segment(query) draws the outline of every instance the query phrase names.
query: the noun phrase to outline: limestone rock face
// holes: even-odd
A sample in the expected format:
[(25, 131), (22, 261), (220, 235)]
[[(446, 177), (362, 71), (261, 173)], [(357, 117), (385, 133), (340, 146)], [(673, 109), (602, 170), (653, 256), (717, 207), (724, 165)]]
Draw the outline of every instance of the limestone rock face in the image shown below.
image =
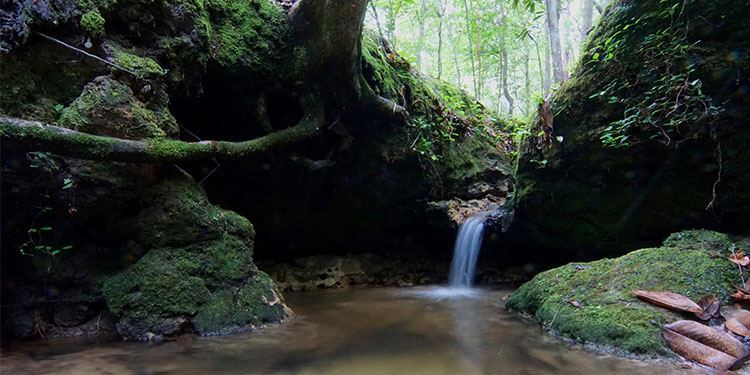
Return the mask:
[(278, 285), (283, 291), (313, 290), (333, 288), (340, 288), (357, 285), (409, 286), (440, 283), (446, 280), (449, 265), (429, 259), (401, 259), (387, 258), (373, 254), (349, 254), (340, 256), (320, 255), (298, 258), (291, 262), (259, 264)]
[[(675, 233), (665, 240), (661, 247), (636, 250), (618, 258), (601, 260), (588, 263), (572, 263), (540, 273), (513, 293), (506, 303), (507, 308), (532, 315), (544, 326), (556, 334), (573, 339), (578, 342), (603, 345), (626, 354), (641, 354), (651, 356), (663, 356), (672, 353), (662, 338), (660, 326), (685, 318), (681, 315), (639, 300), (630, 290), (671, 291), (685, 295), (696, 301), (708, 294), (716, 295), (724, 305), (729, 302), (728, 296), (735, 291), (733, 286), (739, 282), (736, 266), (727, 260), (732, 244), (726, 235), (710, 231), (701, 230)], [(576, 301), (580, 306), (575, 306), (568, 301)]]
[[(615, 1), (591, 35), (572, 77), (549, 98), (554, 119), (552, 126), (538, 124), (531, 134), (545, 133), (543, 137), (533, 137), (521, 146), (516, 213), (515, 237), (531, 246), (541, 246), (581, 258), (619, 255), (626, 251), (655, 244), (668, 233), (688, 228), (713, 228), (724, 232), (743, 233), (750, 218), (750, 178), (746, 171), (750, 156), (746, 151), (750, 143), (746, 120), (750, 115), (750, 54), (737, 52), (750, 49), (747, 5), (739, 1), (688, 1), (672, 23), (668, 16), (672, 1)], [(675, 102), (680, 86), (660, 83), (667, 79), (692, 86), (692, 93)], [(663, 42), (660, 58), (651, 59), (646, 56)], [(659, 34), (670, 27), (680, 28), (673, 33)], [(669, 49), (678, 43), (693, 47)], [(653, 110), (659, 105), (665, 106), (663, 113)], [(670, 70), (663, 63), (673, 64)]]

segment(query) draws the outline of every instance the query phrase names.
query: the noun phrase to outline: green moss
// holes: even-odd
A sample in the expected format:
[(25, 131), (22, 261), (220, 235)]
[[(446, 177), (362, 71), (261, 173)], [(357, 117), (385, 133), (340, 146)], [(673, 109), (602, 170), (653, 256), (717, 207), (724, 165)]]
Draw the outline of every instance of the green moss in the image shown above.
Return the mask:
[(402, 148), (407, 147), (416, 152), (432, 166), (426, 171), (432, 184), (442, 190), (447, 186), (452, 188), (462, 184), (466, 185), (488, 173), (511, 175), (513, 161), (509, 153), (499, 152), (497, 143), (509, 142), (509, 135), (502, 130), (509, 128), (505, 122), (497, 119), (475, 99), (462, 90), (443, 81), (422, 75), (416, 71), (383, 40), (374, 32), (365, 29), (362, 36), (362, 61), (363, 75), (369, 87), (377, 94), (407, 108), (412, 116), (407, 145), (393, 145)]
[(194, 322), (196, 330), (201, 334), (222, 333), (250, 328), (254, 328), (264, 324), (281, 321), (290, 315), (284, 304), (281, 295), (276, 286), (266, 274), (260, 271), (253, 276), (234, 294), (225, 290), (214, 293), (195, 318)]
[[(195, 30), (205, 42), (205, 50), (201, 51), (199, 56), (192, 56), (202, 64), (212, 62), (231, 68), (243, 65), (256, 72), (271, 72), (284, 47), (283, 39), (287, 32), (286, 17), (281, 7), (275, 2), (264, 0), (233, 1), (227, 0), (182, 0), (181, 4), (192, 16)], [(180, 40), (172, 40), (168, 46), (175, 58), (182, 60), (187, 50)]]
[(79, 53), (47, 41), (34, 39), (25, 45), (3, 55), (0, 70), (1, 93), (0, 98), (0, 115), (52, 123), (56, 121), (60, 115), (59, 108), (68, 104), (78, 96), (85, 84), (99, 74), (106, 73), (107, 69), (93, 59), (81, 59)]
[(137, 77), (142, 78), (146, 78), (163, 75), (165, 74), (165, 70), (152, 59), (147, 57), (143, 57), (128, 53), (120, 52), (115, 55), (115, 64), (132, 71), (136, 73)]
[(156, 203), (145, 208), (137, 215), (120, 223), (117, 228), (149, 251), (129, 269), (103, 279), (103, 294), (111, 311), (127, 326), (123, 333), (140, 339), (149, 332), (162, 332), (172, 334), (179, 331), (179, 326), (191, 320), (200, 334), (207, 334), (252, 328), (267, 323), (280, 321), (290, 315), (278, 290), (267, 275), (257, 270), (252, 261), (254, 229), (248, 220), (230, 211), (225, 211), (208, 203), (205, 192), (188, 176), (179, 172), (167, 180), (153, 186), (149, 194), (159, 198)]
[(169, 112), (164, 108), (157, 108), (157, 112), (147, 108), (144, 103), (135, 98), (131, 89), (127, 86), (108, 77), (99, 77), (86, 86), (80, 96), (69, 106), (64, 109), (58, 121), (61, 126), (76, 129), (90, 134), (111, 136), (130, 139), (155, 138), (162, 138), (168, 134), (175, 134), (177, 130), (176, 122)]
[(102, 289), (103, 294), (111, 311), (115, 314), (120, 315), (124, 313), (134, 317), (168, 317), (176, 315), (188, 315), (195, 314), (199, 308), (209, 297), (209, 292), (203, 280), (197, 277), (192, 276), (190, 271), (195, 269), (196, 265), (182, 258), (172, 258), (168, 253), (172, 251), (179, 252), (175, 249), (154, 249), (148, 253), (131, 268), (104, 281)]
[[(690, 231), (673, 234), (665, 243), (664, 247), (641, 249), (615, 259), (608, 259), (587, 263), (573, 263), (541, 273), (518, 289), (507, 302), (507, 308), (532, 314), (544, 325), (562, 335), (571, 337), (579, 341), (611, 346), (625, 353), (668, 356), (671, 352), (661, 338), (660, 325), (682, 318), (677, 314), (638, 300), (630, 290), (668, 290), (683, 294), (696, 301), (706, 294), (714, 294), (725, 304), (733, 290), (732, 286), (739, 281), (736, 270), (726, 258), (729, 252), (725, 235), (709, 231)], [(577, 308), (568, 303), (569, 299), (576, 301), (582, 306)], [(674, 245), (674, 239), (679, 239), (679, 245)]]
[(98, 38), (103, 36), (105, 32), (104, 27), (105, 23), (105, 19), (101, 15), (97, 9), (93, 9), (82, 15), (80, 23), (82, 28), (88, 35), (93, 37)]

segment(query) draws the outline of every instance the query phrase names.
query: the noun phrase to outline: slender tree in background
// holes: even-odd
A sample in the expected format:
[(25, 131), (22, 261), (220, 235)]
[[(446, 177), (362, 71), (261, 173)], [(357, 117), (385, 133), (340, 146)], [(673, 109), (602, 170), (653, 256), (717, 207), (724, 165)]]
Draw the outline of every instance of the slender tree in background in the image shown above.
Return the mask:
[(437, 78), (440, 79), (442, 74), (442, 56), (443, 34), (443, 28), (445, 12), (446, 4), (447, 0), (438, 0), (438, 4), (436, 10), (436, 14), (438, 18), (438, 35), (437, 58)]
[(469, 55), (471, 64), (472, 80), (473, 89), (475, 94), (477, 98), (481, 100), (481, 96), (476, 94), (478, 90), (477, 83), (477, 74), (475, 66), (474, 54), (472, 44), (473, 46), (473, 34), (471, 29), (470, 18), (470, 9), (467, 0), (463, 0), (467, 35), (469, 43)]
[(586, 40), (588, 33), (592, 27), (593, 10), (594, 6), (594, 0), (583, 0), (582, 17), (581, 29), (582, 34), (581, 36), (581, 40)]
[(424, 52), (424, 46), (425, 26), (427, 15), (427, 10), (428, 0), (421, 0), (417, 19), (418, 23), (418, 31), (416, 47), (416, 51), (415, 52), (418, 66), (422, 66), (422, 56)]
[(546, 15), (549, 32), (550, 47), (554, 78), (554, 82), (558, 83), (563, 81), (568, 77), (563, 64), (562, 51), (560, 41), (559, 22), (558, 0), (545, 0)]

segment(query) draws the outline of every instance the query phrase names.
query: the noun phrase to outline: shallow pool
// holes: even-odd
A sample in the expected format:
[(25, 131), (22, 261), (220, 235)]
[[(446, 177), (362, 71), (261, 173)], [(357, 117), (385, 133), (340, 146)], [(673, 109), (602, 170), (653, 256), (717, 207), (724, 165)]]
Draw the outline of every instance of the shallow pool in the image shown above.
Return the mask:
[[(3, 348), (0, 365), (3, 374), (112, 374), (156, 375), (177, 374), (223, 375), (227, 374), (414, 375), (529, 374), (685, 374), (688, 369), (591, 353), (577, 347), (544, 335), (538, 325), (503, 310), (503, 299), (509, 291), (476, 289), (457, 292), (437, 287), (413, 288), (356, 288), (287, 294), (287, 303), (299, 315), (287, 323), (259, 331), (212, 337), (185, 337), (175, 341), (156, 343), (111, 342), (98, 344), (16, 343)], [(692, 373), (704, 373), (699, 368)]]

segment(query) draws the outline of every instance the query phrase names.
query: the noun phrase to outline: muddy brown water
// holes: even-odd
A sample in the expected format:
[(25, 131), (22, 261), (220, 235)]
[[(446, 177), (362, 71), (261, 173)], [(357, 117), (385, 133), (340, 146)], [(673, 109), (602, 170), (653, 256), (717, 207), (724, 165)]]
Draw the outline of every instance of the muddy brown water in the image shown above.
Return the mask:
[(299, 315), (285, 324), (258, 331), (210, 337), (189, 337), (170, 342), (154, 343), (117, 342), (80, 344), (45, 342), (17, 343), (4, 347), (0, 355), (0, 371), (3, 375), (52, 374), (166, 375), (171, 374), (191, 375), (258, 374), (281, 375), (374, 375), (575, 374), (702, 374), (703, 369), (634, 360), (608, 355), (595, 354), (543, 334), (539, 325), (504, 310), (502, 300), (510, 291), (474, 289), (463, 294), (438, 287), (413, 288), (357, 288), (286, 294), (288, 303)]

